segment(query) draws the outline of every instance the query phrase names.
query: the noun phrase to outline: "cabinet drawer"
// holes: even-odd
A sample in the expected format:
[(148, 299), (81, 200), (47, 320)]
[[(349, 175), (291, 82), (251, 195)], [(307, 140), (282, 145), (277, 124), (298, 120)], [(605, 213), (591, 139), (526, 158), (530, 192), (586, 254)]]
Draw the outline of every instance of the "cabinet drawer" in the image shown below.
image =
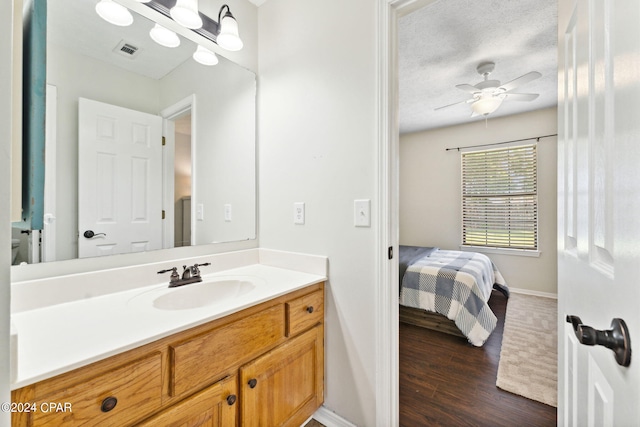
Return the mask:
[(286, 333), (287, 337), (294, 335), (307, 329), (323, 321), (324, 313), (324, 299), (323, 290), (319, 290), (314, 292), (292, 300), (286, 303), (287, 327)]
[(185, 399), (145, 421), (138, 423), (136, 427), (150, 427), (215, 426), (235, 426), (237, 422), (237, 409), (238, 405), (237, 390), (237, 376), (231, 376)]
[[(161, 354), (156, 352), (142, 359), (132, 362), (121, 367), (40, 399), (44, 402), (58, 403), (62, 405), (69, 404), (71, 411), (63, 412), (50, 411), (46, 412), (39, 410), (33, 414), (32, 426), (73, 425), (93, 426), (98, 425), (113, 425), (123, 426), (128, 425), (147, 416), (161, 406), (162, 392), (162, 377)], [(109, 410), (109, 404), (116, 404)]]
[(170, 352), (173, 365), (171, 376), (170, 391), (172, 396), (178, 396), (191, 390), (195, 390), (212, 383), (217, 379), (225, 375), (230, 369), (263, 353), (284, 340), (284, 304), (279, 304), (238, 320), (177, 344), (170, 346)]

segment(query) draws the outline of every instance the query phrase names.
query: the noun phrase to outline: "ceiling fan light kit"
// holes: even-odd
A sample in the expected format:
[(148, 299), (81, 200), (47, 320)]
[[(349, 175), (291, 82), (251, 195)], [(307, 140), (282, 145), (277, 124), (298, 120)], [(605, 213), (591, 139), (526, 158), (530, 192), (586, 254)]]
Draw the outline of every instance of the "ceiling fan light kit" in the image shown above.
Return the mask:
[(483, 76), (484, 80), (474, 85), (466, 84), (462, 84), (456, 85), (456, 88), (470, 93), (472, 98), (452, 104), (436, 108), (438, 110), (464, 103), (470, 104), (472, 111), (472, 117), (480, 115), (487, 116), (497, 110), (505, 100), (526, 101), (531, 101), (537, 98), (539, 94), (526, 94), (510, 92), (518, 87), (538, 78), (541, 77), (541, 73), (534, 71), (530, 72), (502, 85), (499, 80), (489, 80), (489, 76), (495, 69), (495, 62), (482, 62), (476, 67), (476, 71)]
[(472, 103), (471, 107), (475, 115), (487, 115), (494, 112), (502, 103), (502, 99), (495, 97), (483, 97)]

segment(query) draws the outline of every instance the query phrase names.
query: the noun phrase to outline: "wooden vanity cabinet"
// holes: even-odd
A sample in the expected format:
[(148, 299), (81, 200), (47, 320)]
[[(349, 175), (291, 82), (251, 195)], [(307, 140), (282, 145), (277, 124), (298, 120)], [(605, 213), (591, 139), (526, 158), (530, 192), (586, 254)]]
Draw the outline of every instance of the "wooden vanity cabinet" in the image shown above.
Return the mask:
[[(12, 391), (12, 401), (16, 403), (33, 402), (38, 411), (12, 413), (12, 426), (45, 426), (58, 425), (169, 426), (198, 425), (221, 426), (298, 426), (313, 414), (323, 402), (324, 370), (324, 283), (319, 283), (109, 358), (58, 376)], [(69, 411), (40, 410), (41, 404), (49, 403), (68, 404)]]

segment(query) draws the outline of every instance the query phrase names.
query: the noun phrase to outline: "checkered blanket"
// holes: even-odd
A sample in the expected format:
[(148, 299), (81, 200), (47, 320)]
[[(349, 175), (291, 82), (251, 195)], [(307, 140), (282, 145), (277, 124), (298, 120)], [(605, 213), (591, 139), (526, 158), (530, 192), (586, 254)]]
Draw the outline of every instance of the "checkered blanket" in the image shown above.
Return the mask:
[(508, 296), (508, 288), (503, 277), (488, 257), (480, 253), (456, 251), (436, 250), (430, 255), (416, 260), (408, 267), (401, 283), (400, 304), (439, 313), (454, 321), (458, 328), (474, 346), (482, 346), (496, 326), (497, 319), (487, 304), (493, 287), (496, 287)]

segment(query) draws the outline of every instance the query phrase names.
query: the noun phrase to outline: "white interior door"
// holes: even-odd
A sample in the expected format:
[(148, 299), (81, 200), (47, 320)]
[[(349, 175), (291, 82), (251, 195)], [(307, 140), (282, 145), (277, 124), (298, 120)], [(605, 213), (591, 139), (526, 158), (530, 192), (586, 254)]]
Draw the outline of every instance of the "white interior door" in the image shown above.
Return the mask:
[(578, 335), (586, 342), (593, 338), (587, 328), (579, 328), (577, 335), (574, 326), (566, 322), (566, 315), (578, 316), (583, 324), (599, 330), (609, 330), (613, 319), (620, 318), (626, 322), (631, 344), (640, 348), (640, 202), (640, 28), (640, 3), (636, 0), (559, 0), (559, 106), (558, 242), (559, 334), (559, 426), (640, 426), (640, 353), (634, 354), (627, 368), (618, 364), (611, 350), (600, 345), (589, 346), (579, 343)]
[(100, 102), (79, 98), (79, 229), (78, 246), (80, 258), (162, 249), (162, 121), (161, 117)]

